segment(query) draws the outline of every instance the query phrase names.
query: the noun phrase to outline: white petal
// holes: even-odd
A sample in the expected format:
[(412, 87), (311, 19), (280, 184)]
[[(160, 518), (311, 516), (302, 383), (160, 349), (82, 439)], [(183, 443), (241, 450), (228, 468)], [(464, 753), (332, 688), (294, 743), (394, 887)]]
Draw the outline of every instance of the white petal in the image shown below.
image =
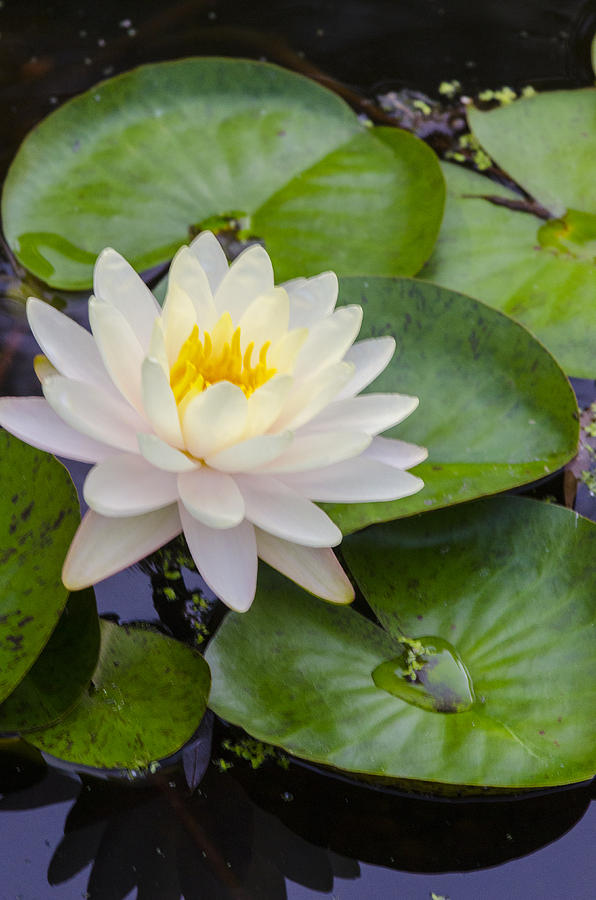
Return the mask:
[(201, 466), (199, 462), (191, 459), (187, 455), (163, 441), (155, 435), (141, 433), (137, 435), (140, 452), (147, 461), (156, 467), (165, 471), (178, 473), (192, 471)]
[(142, 395), (145, 412), (156, 434), (167, 443), (180, 449), (184, 448), (184, 442), (181, 429), (177, 405), (169, 382), (169, 378), (158, 360), (147, 358), (142, 363)]
[(262, 560), (314, 595), (330, 602), (341, 604), (350, 603), (354, 598), (354, 589), (331, 549), (306, 547), (280, 539), (260, 529), (256, 529), (257, 553)]
[(164, 304), (162, 320), (168, 364), (170, 368), (175, 362), (183, 344), (189, 336), (196, 322), (196, 311), (191, 299), (185, 291), (178, 285), (170, 282)]
[(228, 382), (223, 381), (214, 384), (191, 399), (184, 412), (182, 426), (186, 449), (198, 460), (214, 454), (237, 441), (244, 431), (247, 414), (247, 399), (240, 388)]
[(358, 306), (347, 306), (337, 310), (330, 316), (317, 323), (311, 328), (308, 337), (298, 355), (294, 369), (294, 377), (312, 377), (322, 370), (340, 361), (353, 342), (360, 328), (362, 320), (362, 309)]
[(344, 357), (345, 361), (352, 362), (355, 366), (354, 376), (342, 390), (337, 399), (347, 398), (356, 395), (371, 383), (386, 367), (390, 361), (395, 351), (395, 339), (390, 336), (379, 337), (361, 341), (351, 346)]
[(286, 292), (281, 288), (274, 288), (271, 292), (261, 295), (255, 299), (245, 311), (238, 321), (241, 331), (242, 350), (244, 350), (250, 342), (255, 342), (255, 349), (253, 353), (252, 362), (256, 362), (261, 346), (267, 341), (279, 341), (287, 332), (289, 317), (289, 299)]
[(293, 372), (295, 361), (308, 336), (308, 329), (302, 328), (286, 332), (279, 340), (273, 343), (267, 357), (270, 366), (275, 369), (281, 374)]
[(212, 293), (215, 294), (223, 278), (228, 270), (228, 263), (224, 252), (219, 242), (213, 233), (209, 231), (203, 231), (195, 238), (190, 245), (190, 250), (198, 260), (203, 268), (208, 278)]
[(208, 278), (199, 261), (187, 246), (182, 246), (178, 251), (172, 262), (169, 273), (169, 281), (170, 289), (179, 288), (190, 298), (194, 307), (196, 320), (199, 324), (202, 330), (211, 330), (217, 320), (216, 311)]
[[(289, 429), (295, 430), (303, 426), (327, 407), (350, 378), (353, 372), (353, 365), (342, 362), (330, 367), (313, 378), (294, 385), (292, 390), (285, 403), (280, 415), (272, 427), (276, 431)], [(351, 425), (345, 426), (333, 423), (328, 430), (332, 429), (343, 430), (356, 430)]]
[(161, 311), (159, 306), (153, 295), (133, 268), (123, 257), (111, 248), (107, 248), (99, 254), (94, 271), (94, 292), (96, 297), (113, 305), (123, 314), (140, 343), (144, 351), (148, 350), (154, 321)]
[(361, 455), (353, 459), (348, 460), (311, 472), (292, 473), (278, 477), (293, 489), (318, 502), (370, 502), (394, 500), (417, 493), (423, 486), (423, 480), (409, 473)]
[(168, 378), (170, 369), (166, 346), (164, 329), (161, 317), (157, 318), (154, 323), (149, 349), (147, 356), (158, 361)]
[(254, 392), (248, 399), (248, 407), (245, 434), (249, 437), (264, 433), (279, 416), (292, 386), (293, 379), (288, 375), (275, 375)]
[(36, 448), (70, 459), (93, 463), (104, 459), (113, 454), (114, 448), (93, 439), (66, 424), (52, 409), (44, 397), (5, 397), (0, 399), (0, 423), (7, 431)]
[(52, 408), (71, 427), (98, 441), (128, 452), (137, 452), (138, 447), (136, 435), (138, 431), (146, 431), (148, 425), (131, 407), (99, 389), (61, 376), (55, 376), (45, 380), (43, 386), (44, 395)]
[(204, 466), (192, 472), (178, 475), (178, 488), (181, 500), (189, 513), (209, 528), (228, 529), (239, 525), (244, 518), (244, 500), (234, 480), (231, 476)]
[(64, 375), (75, 380), (98, 385), (109, 391), (115, 392), (115, 388), (105, 367), (92, 334), (68, 317), (42, 301), (30, 297), (27, 302), (27, 317), (32, 331), (37, 342), (51, 363)]
[(293, 439), (292, 433), (288, 432), (273, 435), (267, 434), (253, 437), (235, 444), (205, 459), (207, 465), (224, 472), (247, 472), (279, 458), (290, 445)]
[(138, 561), (168, 542), (181, 532), (181, 525), (177, 506), (173, 505), (144, 515), (127, 518), (117, 518), (105, 517), (90, 510), (86, 513), (72, 542), (65, 561), (62, 573), (62, 581), (69, 590), (77, 590), (90, 586)]
[(221, 282), (215, 296), (215, 304), (219, 315), (227, 311), (235, 324), (250, 304), (257, 296), (270, 292), (274, 286), (273, 268), (268, 255), (261, 245), (252, 245), (244, 250), (233, 262)]
[(270, 473), (279, 473), (309, 470), (329, 465), (359, 455), (369, 446), (371, 439), (368, 435), (356, 432), (323, 432), (310, 434), (296, 434), (291, 445), (286, 451), (271, 462), (263, 465), (260, 470)]
[(424, 461), (428, 456), (428, 450), (424, 447), (399, 440), (377, 436), (373, 438), (372, 442), (362, 455), (401, 469), (409, 469)]
[(330, 404), (315, 418), (308, 423), (308, 430), (318, 431), (334, 429), (357, 430), (373, 435), (383, 431), (401, 422), (418, 407), (419, 401), (417, 397), (397, 394), (374, 394), (373, 393), (336, 401)]
[(172, 504), (178, 499), (177, 476), (173, 473), (157, 469), (138, 454), (124, 454), (113, 456), (95, 466), (89, 473), (85, 481), (83, 491), (85, 500), (89, 507), (96, 512), (109, 517), (127, 517), (140, 515)]
[(244, 499), (247, 519), (260, 528), (286, 540), (313, 547), (329, 547), (339, 544), (343, 534), (322, 510), (303, 496), (270, 476), (246, 475), (237, 475), (235, 479)]
[(290, 328), (312, 327), (319, 320), (332, 314), (336, 304), (338, 293), (338, 282), (336, 273), (329, 271), (310, 278), (298, 278), (280, 285), (287, 290), (290, 298)]
[(256, 540), (253, 526), (245, 520), (235, 528), (223, 530), (212, 529), (200, 523), (187, 512), (184, 506), (180, 503), (180, 514), (188, 547), (199, 572), (207, 584), (222, 601), (231, 608), (239, 612), (247, 611), (253, 601), (256, 588), (257, 564)]
[(132, 330), (127, 320), (117, 308), (92, 296), (89, 301), (89, 315), (91, 327), (104, 364), (120, 393), (142, 414), (143, 408), (141, 393), (141, 367), (143, 359), (143, 350), (135, 334)]

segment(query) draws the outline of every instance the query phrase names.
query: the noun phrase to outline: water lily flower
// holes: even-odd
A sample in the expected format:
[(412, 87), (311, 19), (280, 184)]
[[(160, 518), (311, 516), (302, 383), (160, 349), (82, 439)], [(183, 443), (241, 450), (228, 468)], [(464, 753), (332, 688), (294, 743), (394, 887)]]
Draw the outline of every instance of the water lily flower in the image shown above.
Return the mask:
[(145, 557), (183, 531), (197, 569), (211, 589), (232, 609), (245, 611), (255, 595), (258, 556), (317, 596), (335, 602), (350, 602), (354, 593), (331, 548), (341, 542), (341, 531), (315, 501), (358, 502), (393, 500), (419, 491), (423, 482), (405, 470), (426, 458), (424, 448), (378, 436), (417, 408), (418, 398), (396, 394), (358, 394), (387, 366), (396, 345), (391, 336), (355, 342), (363, 314), (359, 306), (336, 307), (338, 280), (332, 272), (275, 286), (271, 261), (261, 245), (249, 246), (230, 266), (214, 234), (203, 232), (173, 258), (163, 310), (133, 268), (115, 250), (105, 249), (97, 260), (89, 309), (91, 333), (44, 302), (29, 298), (27, 318), (44, 355), (36, 364), (45, 397), (0, 399), (0, 424), (27, 443), (56, 455), (95, 464), (85, 479), (84, 498), (89, 507), (71, 544), (63, 569), (63, 581), (70, 590), (86, 587)]

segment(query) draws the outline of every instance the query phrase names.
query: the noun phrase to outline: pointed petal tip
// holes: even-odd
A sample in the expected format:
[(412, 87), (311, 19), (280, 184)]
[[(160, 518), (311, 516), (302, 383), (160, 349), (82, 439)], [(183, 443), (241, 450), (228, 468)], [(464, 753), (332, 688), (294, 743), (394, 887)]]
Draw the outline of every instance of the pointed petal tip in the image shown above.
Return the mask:
[(331, 603), (344, 605), (352, 602), (355, 596), (353, 586), (334, 553), (329, 547), (321, 548), (306, 547), (280, 539), (261, 529), (256, 529), (258, 554), (261, 559), (269, 565), (316, 597)]
[(67, 569), (66, 560), (62, 572), (62, 580), (64, 587), (70, 592), (82, 590), (93, 585), (93, 581), (90, 581), (81, 573)]
[(255, 595), (253, 592), (253, 595), (240, 598), (235, 597), (226, 599), (222, 597), (219, 598), (228, 608), (234, 612), (241, 614), (245, 613), (251, 608)]

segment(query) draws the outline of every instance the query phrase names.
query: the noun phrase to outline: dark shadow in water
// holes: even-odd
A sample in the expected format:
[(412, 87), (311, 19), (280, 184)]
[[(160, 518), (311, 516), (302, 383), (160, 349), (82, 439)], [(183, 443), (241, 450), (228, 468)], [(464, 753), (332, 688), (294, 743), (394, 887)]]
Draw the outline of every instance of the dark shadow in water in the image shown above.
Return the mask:
[[(52, 769), (39, 781), (39, 767), (31, 769), (32, 784), (6, 795), (0, 802), (0, 812), (40, 807), (70, 799), (74, 802), (46, 875), (51, 886), (64, 885), (92, 862), (88, 885), (89, 900), (121, 900), (136, 887), (139, 898), (200, 900), (261, 897), (273, 900), (286, 897), (285, 878), (318, 892), (332, 891), (334, 878), (359, 878), (358, 860), (406, 872), (433, 873), (474, 870), (497, 865), (530, 853), (560, 837), (582, 818), (594, 794), (593, 784), (511, 798), (450, 801), (370, 788), (292, 762), (287, 769), (270, 762), (257, 771), (241, 763), (223, 774), (212, 764), (197, 791), (191, 794), (179, 769), (165, 770), (139, 784), (83, 778), (81, 788), (77, 779)], [(15, 757), (2, 756), (4, 770), (14, 769)]]
[(445, 800), (373, 789), (353, 783), (343, 778), (323, 777), (308, 766), (291, 765), (289, 771), (277, 776), (272, 766), (257, 772), (233, 771), (258, 804), (277, 816), (292, 830), (343, 855), (356, 857), (361, 861), (409, 872), (427, 872), (468, 871), (496, 865), (528, 854), (556, 840), (582, 818), (594, 796), (594, 786), (590, 783), (561, 790), (520, 795), (514, 798)]

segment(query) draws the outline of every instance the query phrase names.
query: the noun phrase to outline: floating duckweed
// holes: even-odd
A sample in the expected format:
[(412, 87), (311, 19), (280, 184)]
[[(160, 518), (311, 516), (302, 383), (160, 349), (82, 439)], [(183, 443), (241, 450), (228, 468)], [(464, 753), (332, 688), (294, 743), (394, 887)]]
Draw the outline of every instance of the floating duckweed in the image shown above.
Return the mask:
[(166, 579), (171, 580), (179, 580), (182, 576), (180, 570), (173, 570), (164, 568), (164, 572), (163, 573)]
[(596, 472), (589, 470), (583, 470), (581, 473), (581, 480), (587, 487), (591, 494), (596, 496)]
[(483, 102), (490, 102), (495, 101), (500, 105), (504, 106), (509, 104), (516, 100), (518, 96), (516, 92), (511, 88), (507, 86), (503, 86), (502, 88), (495, 90), (488, 89), (480, 92), (478, 95), (478, 99)]
[(250, 762), (251, 767), (255, 769), (259, 768), (268, 760), (276, 761), (282, 768), (286, 769), (289, 762), (287, 756), (279, 751), (275, 747), (252, 738), (247, 737), (236, 742), (229, 740), (222, 741), (222, 747), (240, 758)]
[[(458, 150), (453, 151), (449, 151), (444, 155), (448, 158), (458, 162), (463, 162), (467, 160), (470, 154), (473, 163), (479, 171), (483, 171), (491, 167), (492, 163), (491, 159), (481, 146), (475, 135), (471, 133), (467, 133), (458, 137)], [(468, 151), (468, 156), (463, 151)]]
[(195, 639), (198, 645), (200, 645), (204, 643), (210, 635), (209, 629), (206, 625), (202, 623), (197, 621), (193, 621), (192, 625), (195, 631)]
[(425, 102), (419, 99), (412, 102), (413, 107), (421, 111), (425, 115), (430, 115), (432, 111), (431, 107)]
[(443, 81), (439, 86), (438, 90), (441, 95), (446, 97), (450, 99), (454, 97), (457, 92), (461, 90), (461, 84), (456, 78), (451, 81)]

